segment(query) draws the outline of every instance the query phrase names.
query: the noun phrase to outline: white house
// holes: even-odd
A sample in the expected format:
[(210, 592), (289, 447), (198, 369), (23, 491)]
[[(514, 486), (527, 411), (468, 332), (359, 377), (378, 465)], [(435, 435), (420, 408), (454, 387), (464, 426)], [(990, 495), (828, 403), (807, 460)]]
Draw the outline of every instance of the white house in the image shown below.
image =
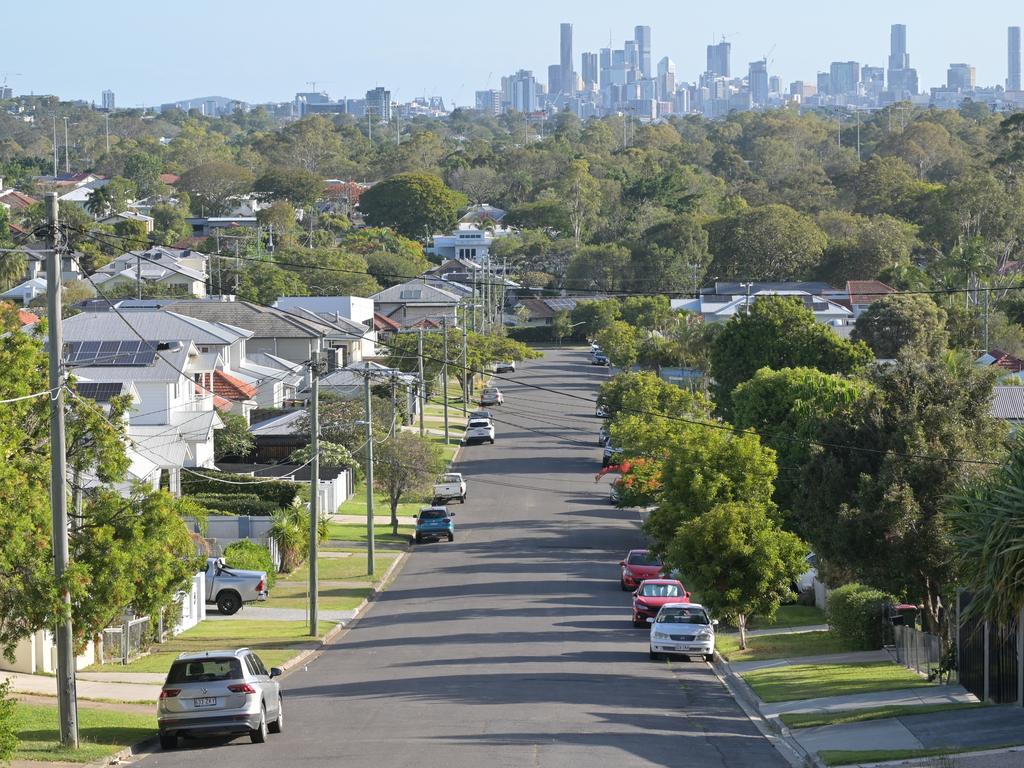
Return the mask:
[(849, 326), (854, 320), (854, 312), (838, 301), (845, 294), (824, 284), (780, 283), (716, 283), (712, 289), (702, 289), (698, 297), (671, 300), (671, 309), (687, 311), (701, 316), (706, 323), (725, 322), (734, 316), (743, 313), (761, 297), (772, 296), (790, 297), (800, 302), (813, 312), (817, 321), (833, 327)]
[(0, 294), (0, 300), (20, 302), (23, 306), (27, 306), (34, 299), (46, 293), (47, 285), (45, 278), (36, 277), (28, 280)]
[(93, 282), (102, 290), (124, 285), (137, 285), (139, 281), (156, 284), (170, 288), (173, 293), (185, 297), (203, 298), (207, 293), (207, 256), (193, 251), (174, 249), (160, 246), (143, 251), (131, 251), (121, 255), (99, 269), (93, 276)]
[(360, 338), (352, 339), (352, 350), (348, 357), (349, 362), (361, 360), (375, 356), (376, 332), (373, 325), (374, 301), (370, 298), (354, 296), (284, 296), (278, 298), (272, 306), (292, 313), (303, 312), (315, 314), (318, 318), (344, 328)]
[(502, 227), (490, 228), (483, 228), (474, 223), (468, 222), (460, 222), (454, 231), (448, 234), (435, 234), (433, 238), (433, 244), (427, 251), (438, 256), (443, 260), (454, 259), (468, 259), (481, 263), (488, 257), (490, 249), (495, 241), (512, 233), (510, 229)]

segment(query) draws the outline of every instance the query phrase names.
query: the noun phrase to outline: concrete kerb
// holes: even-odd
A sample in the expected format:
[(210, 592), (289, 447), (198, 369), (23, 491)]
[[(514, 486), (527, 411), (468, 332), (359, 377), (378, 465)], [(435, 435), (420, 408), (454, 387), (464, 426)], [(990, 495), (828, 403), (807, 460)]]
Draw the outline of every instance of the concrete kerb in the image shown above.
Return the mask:
[(966, 766), (975, 760), (990, 757), (995, 758), (1011, 754), (1021, 754), (1020, 762), (1006, 763), (1007, 766), (1011, 765), (1016, 766), (1024, 763), (1024, 745), (1004, 748), (952, 753), (944, 756), (920, 757), (878, 762), (868, 762), (849, 765), (845, 768), (932, 768), (935, 764), (935, 760), (942, 758), (949, 761), (952, 766), (956, 768), (962, 764)]

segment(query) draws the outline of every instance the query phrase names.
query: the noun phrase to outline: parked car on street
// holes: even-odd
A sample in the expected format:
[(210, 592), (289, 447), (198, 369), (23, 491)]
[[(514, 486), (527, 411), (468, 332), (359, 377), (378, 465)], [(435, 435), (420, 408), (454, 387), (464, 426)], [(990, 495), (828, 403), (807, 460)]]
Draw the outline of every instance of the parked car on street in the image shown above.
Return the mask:
[(623, 449), (612, 445), (609, 441), (604, 444), (602, 460), (602, 467), (607, 467), (617, 461), (619, 455), (623, 453)]
[(226, 564), (223, 557), (212, 557), (207, 559), (205, 570), (206, 596), (206, 603), (211, 604), (215, 603), (220, 613), (226, 615), (232, 615), (242, 608), (245, 603), (257, 601), (266, 601), (269, 596), (266, 572), (235, 569)]
[(678, 603), (688, 602), (690, 595), (680, 581), (673, 579), (649, 579), (642, 582), (633, 595), (632, 622), (634, 627), (646, 626), (648, 619), (653, 619), (663, 605), (671, 602)]
[(487, 409), (479, 409), (472, 411), (469, 415), (469, 420), (478, 419), (482, 418), (490, 421), (493, 420), (493, 414), (491, 410)]
[(591, 364), (593, 365), (606, 366), (610, 365), (609, 359), (603, 352), (597, 351), (592, 357)]
[(677, 602), (663, 604), (650, 627), (649, 657), (656, 660), (661, 654), (672, 655), (701, 656), (708, 662), (713, 661), (715, 649), (715, 631), (718, 621), (711, 619), (703, 606), (695, 603), (682, 604)]
[(609, 414), (606, 406), (598, 403), (595, 407), (595, 416), (602, 418), (606, 418)]
[(173, 660), (159, 697), (157, 718), (160, 744), (164, 750), (176, 748), (179, 736), (218, 734), (247, 733), (253, 743), (265, 743), (268, 733), (282, 733), (284, 722), (282, 696), (277, 678), (283, 673), (279, 668), (267, 669), (258, 656), (247, 648), (184, 654)]
[(636, 589), (644, 580), (657, 578), (662, 574), (664, 567), (663, 561), (651, 554), (648, 549), (633, 549), (628, 552), (627, 557), (619, 562), (621, 571), (620, 576), (620, 586), (623, 591), (631, 591)]
[(464, 505), (466, 498), (467, 485), (461, 473), (447, 473), (442, 477), (441, 482), (433, 485), (433, 506), (439, 506), (449, 501), (457, 500)]
[(515, 361), (504, 361), (496, 364), (495, 369), (495, 373), (499, 374), (504, 373), (514, 373), (516, 370), (516, 365)]
[(468, 423), (463, 439), (465, 445), (488, 442), (493, 445), (495, 441), (495, 429), (493, 423), (490, 419), (478, 418), (472, 418)]
[(606, 427), (603, 426), (599, 428), (598, 435), (598, 445), (603, 446), (607, 444), (610, 438), (609, 432)]
[(499, 405), (503, 404), (503, 396), (500, 390), (496, 387), (488, 387), (483, 390), (479, 401), (481, 406), (494, 405)]
[(426, 541), (437, 541), (445, 537), (450, 542), (454, 541), (455, 528), (453, 518), (455, 513), (450, 513), (446, 506), (432, 506), (420, 510), (416, 518), (415, 539), (416, 543), (422, 543)]

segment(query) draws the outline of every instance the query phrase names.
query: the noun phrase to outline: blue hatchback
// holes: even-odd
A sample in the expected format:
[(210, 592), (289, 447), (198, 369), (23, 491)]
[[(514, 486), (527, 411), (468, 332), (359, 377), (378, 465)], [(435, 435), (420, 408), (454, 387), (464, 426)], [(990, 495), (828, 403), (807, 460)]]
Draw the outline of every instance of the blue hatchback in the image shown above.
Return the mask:
[(415, 540), (418, 544), (427, 541), (436, 541), (446, 537), (449, 542), (454, 541), (454, 533), (455, 529), (453, 520), (454, 514), (448, 511), (447, 507), (440, 506), (438, 507), (429, 507), (422, 509), (416, 519)]

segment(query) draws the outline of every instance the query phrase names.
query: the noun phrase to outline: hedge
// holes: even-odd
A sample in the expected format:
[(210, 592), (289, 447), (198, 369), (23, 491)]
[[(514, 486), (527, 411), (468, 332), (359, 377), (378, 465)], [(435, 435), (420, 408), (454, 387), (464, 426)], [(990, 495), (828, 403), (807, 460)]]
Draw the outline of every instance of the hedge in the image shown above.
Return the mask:
[(200, 493), (187, 496), (208, 510), (240, 515), (257, 516), (267, 517), (283, 507), (273, 500), (265, 500), (254, 494), (230, 494)]
[(538, 342), (551, 342), (555, 341), (552, 331), (552, 326), (527, 326), (525, 327), (510, 327), (506, 329), (508, 338), (517, 341), (525, 343)]
[(886, 605), (895, 605), (898, 601), (894, 596), (878, 589), (857, 583), (851, 583), (831, 591), (828, 596), (827, 619), (832, 632), (852, 642), (860, 650), (877, 650), (883, 646), (883, 622), (885, 615)]
[(229, 545), (223, 551), (223, 556), (228, 566), (243, 570), (265, 571), (267, 574), (268, 588), (273, 588), (276, 582), (276, 569), (269, 551), (266, 547), (249, 540), (240, 540)]
[[(206, 494), (255, 495), (264, 501), (272, 501), (279, 507), (289, 507), (297, 494), (297, 484), (285, 481), (271, 480), (256, 483), (254, 477), (210, 470), (182, 473), (182, 492), (187, 495)], [(241, 485), (233, 485), (229, 483), (244, 483)]]

